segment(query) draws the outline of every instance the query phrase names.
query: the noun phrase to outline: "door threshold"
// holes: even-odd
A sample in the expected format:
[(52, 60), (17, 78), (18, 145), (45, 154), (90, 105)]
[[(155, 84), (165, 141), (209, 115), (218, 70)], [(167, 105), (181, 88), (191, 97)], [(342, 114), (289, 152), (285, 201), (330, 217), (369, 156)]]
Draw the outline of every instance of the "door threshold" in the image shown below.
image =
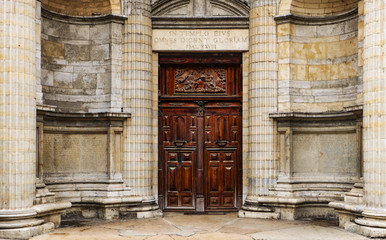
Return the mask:
[(184, 212), (184, 215), (226, 215), (226, 212), (216, 211), (212, 211), (214, 212)]

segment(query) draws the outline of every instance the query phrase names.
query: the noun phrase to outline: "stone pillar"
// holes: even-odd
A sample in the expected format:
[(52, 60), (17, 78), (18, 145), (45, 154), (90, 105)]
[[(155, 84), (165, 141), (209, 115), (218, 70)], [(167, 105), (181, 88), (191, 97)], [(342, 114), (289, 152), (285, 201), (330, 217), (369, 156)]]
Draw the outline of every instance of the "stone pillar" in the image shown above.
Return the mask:
[(36, 165), (36, 106), (35, 102), (36, 80), (36, 25), (35, 18), (36, 0), (0, 0), (0, 91), (1, 95), (0, 102), (0, 216), (0, 238), (27, 238), (40, 232), (37, 225), (43, 224), (43, 220), (35, 219), (36, 211), (32, 209), (35, 195)]
[(364, 59), (364, 76), (363, 80), (364, 90), (364, 102), (363, 125), (364, 134), (363, 138), (364, 144), (363, 157), (364, 163), (365, 203), (366, 205), (363, 214), (364, 218), (356, 219), (355, 222), (362, 227), (360, 233), (372, 237), (386, 237), (386, 35), (385, 31), (386, 19), (386, 6), (384, 0), (364, 0), (364, 51), (363, 55)]
[(153, 109), (152, 60), (152, 47), (151, 0), (125, 0), (123, 4), (124, 9), (124, 14), (128, 16), (128, 19), (124, 26), (123, 55), (123, 80), (124, 112), (131, 113), (132, 118), (125, 123), (124, 138), (124, 163), (123, 167), (124, 179), (126, 183), (131, 189), (133, 195), (141, 197), (144, 203), (154, 203), (154, 197), (152, 193), (152, 165), (154, 164), (153, 151), (153, 122), (152, 113)]
[(249, 158), (248, 193), (245, 204), (242, 209), (246, 210), (257, 209), (251, 206), (258, 204), (258, 197), (267, 195), (269, 187), (273, 186), (276, 180), (276, 172), (277, 159), (274, 147), (275, 137), (275, 130), (274, 121), (269, 118), (269, 113), (277, 111), (277, 68), (278, 70), (277, 55), (276, 24), (273, 17), (276, 15), (276, 0), (251, 0), (250, 21), (250, 48), (249, 67), (250, 71), (249, 78), (249, 123), (250, 135)]

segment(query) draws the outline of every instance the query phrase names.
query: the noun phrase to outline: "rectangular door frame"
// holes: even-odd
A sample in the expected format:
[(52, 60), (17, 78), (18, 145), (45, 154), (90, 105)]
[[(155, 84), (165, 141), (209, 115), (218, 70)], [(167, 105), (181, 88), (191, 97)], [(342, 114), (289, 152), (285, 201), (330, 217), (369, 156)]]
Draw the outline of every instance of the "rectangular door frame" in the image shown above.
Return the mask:
[[(236, 211), (241, 207), (242, 195), (242, 144), (241, 140), (242, 128), (241, 124), (242, 92), (241, 54), (165, 54), (159, 53), (159, 86), (160, 90), (159, 101), (159, 127), (158, 131), (159, 137), (159, 151), (158, 183), (159, 203), (161, 208), (165, 211), (195, 211), (199, 212), (206, 211)], [(240, 140), (237, 153), (235, 207), (231, 209), (229, 208), (209, 208), (205, 198), (206, 193), (205, 176), (207, 170), (203, 159), (205, 158), (204, 127), (205, 103), (210, 105), (214, 103), (225, 106), (236, 103), (239, 104), (240, 111), (239, 113), (240, 123), (239, 128)], [(197, 129), (203, 129), (197, 132), (197, 141), (196, 158), (193, 165), (195, 177), (195, 187), (194, 192), (195, 202), (194, 207), (190, 208), (184, 207), (168, 208), (166, 199), (167, 169), (164, 147), (162, 141), (163, 132), (162, 125), (163, 118), (162, 113), (163, 109), (171, 108), (175, 108), (179, 106), (188, 106), (193, 107), (192, 103), (197, 110)], [(186, 66), (213, 66), (224, 66), (227, 70), (229, 78), (233, 78), (231, 82), (227, 82), (227, 90), (226, 94), (178, 94), (173, 94), (174, 82), (169, 82), (170, 78), (173, 77), (173, 66), (179, 66), (179, 68)], [(199, 144), (203, 147), (198, 148)]]

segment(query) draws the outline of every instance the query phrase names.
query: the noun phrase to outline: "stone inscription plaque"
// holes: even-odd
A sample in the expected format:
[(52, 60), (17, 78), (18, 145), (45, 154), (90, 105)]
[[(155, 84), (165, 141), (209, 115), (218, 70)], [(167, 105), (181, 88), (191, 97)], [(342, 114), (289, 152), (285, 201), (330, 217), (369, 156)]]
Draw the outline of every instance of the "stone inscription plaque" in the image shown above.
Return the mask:
[(357, 160), (356, 137), (356, 133), (316, 134), (310, 134), (312, 133), (304, 134), (297, 133), (293, 135), (293, 174), (297, 177), (303, 176), (322, 177), (356, 176), (358, 172), (359, 164)]
[(45, 133), (44, 136), (44, 172), (49, 174), (58, 173), (107, 173), (107, 134), (87, 134)]
[(249, 30), (245, 29), (213, 29), (191, 30), (180, 30), (158, 29), (153, 29), (153, 50), (156, 51), (209, 51), (222, 51), (226, 50), (231, 51), (248, 51), (249, 47)]

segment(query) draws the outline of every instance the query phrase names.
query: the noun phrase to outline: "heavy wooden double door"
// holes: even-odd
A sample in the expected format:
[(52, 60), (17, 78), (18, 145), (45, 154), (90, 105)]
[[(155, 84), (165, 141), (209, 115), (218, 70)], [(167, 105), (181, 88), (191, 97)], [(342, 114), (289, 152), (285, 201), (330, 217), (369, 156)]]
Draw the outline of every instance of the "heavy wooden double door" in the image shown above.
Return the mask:
[[(230, 211), (239, 209), (241, 198), (241, 98), (240, 59), (238, 55), (228, 55), (219, 55), (223, 61), (219, 65), (212, 55), (189, 55), (160, 55), (161, 68), (160, 72), (159, 139), (159, 197), (160, 203), (164, 210), (200, 211)], [(203, 64), (201, 59), (212, 60)], [(230, 61), (224, 65), (224, 58)]]

